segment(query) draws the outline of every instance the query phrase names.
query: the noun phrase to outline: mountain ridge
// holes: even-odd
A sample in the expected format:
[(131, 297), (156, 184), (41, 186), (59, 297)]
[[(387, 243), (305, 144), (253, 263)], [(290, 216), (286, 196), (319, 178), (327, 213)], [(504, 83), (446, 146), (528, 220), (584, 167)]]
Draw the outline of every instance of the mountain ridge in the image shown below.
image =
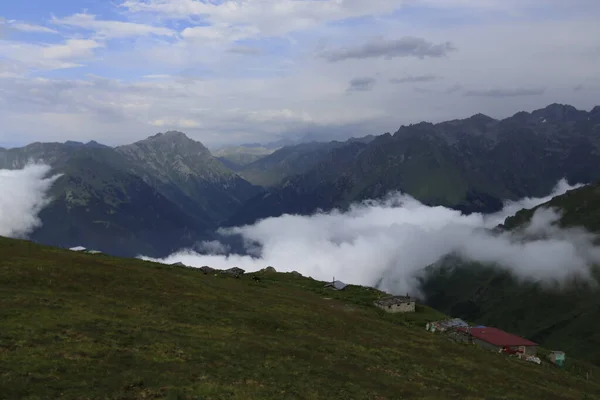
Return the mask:
[[(165, 256), (182, 247), (189, 247), (217, 227), (220, 220), (227, 217), (230, 210), (261, 190), (242, 179), (215, 159), (203, 144), (192, 140), (180, 132), (171, 131), (164, 134), (160, 133), (130, 145), (113, 148), (92, 142), (85, 144), (71, 142), (65, 143), (33, 143), (24, 147), (0, 151), (0, 168), (21, 169), (31, 161), (49, 163), (53, 173), (59, 172), (63, 174), (50, 191), (51, 203), (41, 214), (43, 225), (30, 236), (41, 242), (67, 247), (81, 245), (117, 255), (132, 256), (143, 253)], [(60, 234), (53, 235), (52, 229), (58, 229)], [(129, 201), (132, 197), (135, 201), (131, 209)], [(160, 235), (166, 235), (168, 239), (160, 240)], [(138, 197), (137, 192), (146, 194)], [(128, 217), (136, 214), (133, 220)]]
[[(540, 197), (549, 192), (557, 181), (564, 176), (570, 182), (588, 183), (600, 178), (600, 171), (595, 167), (600, 161), (600, 126), (594, 122), (595, 114), (583, 111), (573, 112), (571, 106), (552, 104), (543, 109), (520, 113), (502, 120), (476, 115), (467, 119), (448, 121), (435, 124), (427, 122), (401, 126), (393, 135), (380, 135), (368, 143), (352, 158), (336, 157), (328, 152), (307, 170), (295, 175), (289, 175), (269, 190), (270, 196), (259, 195), (232, 217), (228, 224), (250, 223), (263, 218), (277, 216), (283, 213), (313, 212), (319, 209), (326, 210), (337, 207), (346, 207), (352, 202), (385, 196), (390, 191), (403, 191), (428, 205), (441, 205), (457, 209), (465, 213), (480, 212), (486, 213), (498, 211), (504, 200), (516, 200), (523, 197)], [(291, 198), (301, 195), (312, 199), (313, 207), (296, 208)], [(338, 176), (330, 177), (329, 170), (339, 170)], [(545, 122), (543, 116), (549, 116)]]

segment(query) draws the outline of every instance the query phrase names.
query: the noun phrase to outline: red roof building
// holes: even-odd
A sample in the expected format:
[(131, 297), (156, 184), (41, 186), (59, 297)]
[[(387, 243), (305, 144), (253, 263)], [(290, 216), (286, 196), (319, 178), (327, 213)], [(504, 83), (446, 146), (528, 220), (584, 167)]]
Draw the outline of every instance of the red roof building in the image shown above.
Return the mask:
[(496, 328), (487, 327), (481, 328), (462, 328), (462, 327), (457, 330), (464, 333), (469, 333), (470, 337), (477, 343), (485, 345), (485, 347), (499, 349), (504, 349), (505, 351), (514, 350), (518, 348), (523, 348), (523, 351), (527, 354), (535, 354), (535, 349), (538, 344), (527, 339), (508, 333)]

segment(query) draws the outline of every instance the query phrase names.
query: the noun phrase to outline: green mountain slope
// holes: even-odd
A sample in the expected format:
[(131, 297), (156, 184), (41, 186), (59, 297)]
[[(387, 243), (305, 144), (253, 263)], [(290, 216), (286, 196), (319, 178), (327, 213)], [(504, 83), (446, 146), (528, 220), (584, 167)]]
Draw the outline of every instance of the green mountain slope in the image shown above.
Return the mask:
[(374, 139), (374, 136), (370, 135), (362, 138), (353, 138), (343, 142), (338, 141), (324, 142), (313, 142), (294, 145), (286, 146), (254, 162), (239, 168), (238, 173), (245, 179), (257, 185), (265, 187), (270, 187), (279, 183), (287, 177), (303, 174), (321, 162), (326, 160), (332, 150), (354, 143), (368, 143)]
[(271, 154), (277, 150), (276, 148), (255, 147), (245, 146), (232, 146), (228, 147), (224, 147), (211, 153), (225, 164), (228, 161), (231, 165), (235, 165), (238, 169)]
[(600, 373), (592, 368), (592, 379), (584, 380), (580, 375), (545, 364), (539, 366), (470, 346), (457, 344), (423, 330), (423, 323), (440, 315), (423, 307), (411, 315), (389, 315), (369, 304), (381, 292), (352, 285), (344, 292), (325, 291), (323, 283), (291, 274), (261, 272), (262, 282), (256, 282), (246, 275), (240, 279), (202, 274), (200, 270), (97, 255), (82, 254), (0, 237), (0, 319), (0, 392), (4, 398), (101, 399), (394, 399), (405, 398), (432, 399), (588, 399), (600, 397)]
[[(521, 334), (548, 347), (552, 347), (600, 365), (600, 332), (599, 328), (600, 314), (600, 271), (595, 271), (593, 281), (574, 281), (562, 286), (549, 287), (535, 282), (520, 282), (512, 276), (491, 267), (455, 260), (448, 260), (432, 268), (422, 285), (429, 304), (447, 313), (479, 322), (496, 326)], [(584, 227), (593, 232), (600, 233), (600, 183), (572, 190), (532, 210), (523, 210), (508, 218), (500, 228), (504, 230), (515, 230), (530, 220), (535, 209), (542, 207), (552, 207), (563, 213), (558, 225), (565, 227)]]
[[(468, 212), (490, 212), (500, 210), (503, 200), (546, 195), (560, 178), (565, 177), (571, 182), (591, 182), (600, 178), (600, 108), (596, 107), (589, 112), (578, 110), (570, 106), (554, 104), (531, 113), (523, 112), (501, 121), (479, 114), (467, 119), (444, 122), (439, 124), (423, 123), (402, 127), (393, 135), (382, 135), (371, 141), (358, 151), (349, 143), (344, 146), (349, 150), (332, 149), (312, 167), (298, 176), (290, 176), (269, 191), (268, 195), (262, 194), (253, 199), (232, 218), (231, 225), (240, 221), (249, 222), (283, 212), (294, 213), (345, 206), (351, 202), (380, 197), (394, 190), (401, 190), (430, 205), (442, 205)], [(296, 207), (298, 196), (305, 199), (301, 208)]]
[(209, 227), (208, 220), (192, 219), (179, 208), (147, 184), (137, 176), (92, 158), (79, 156), (70, 158), (64, 167), (57, 170), (65, 174), (57, 181), (52, 189), (53, 202), (39, 214), (44, 224), (31, 235), (32, 239), (42, 243), (64, 247), (71, 247), (78, 245), (108, 251), (112, 254), (129, 256), (141, 254), (153, 254), (157, 256), (163, 256), (181, 248), (182, 244), (192, 245), (198, 237), (198, 230)]

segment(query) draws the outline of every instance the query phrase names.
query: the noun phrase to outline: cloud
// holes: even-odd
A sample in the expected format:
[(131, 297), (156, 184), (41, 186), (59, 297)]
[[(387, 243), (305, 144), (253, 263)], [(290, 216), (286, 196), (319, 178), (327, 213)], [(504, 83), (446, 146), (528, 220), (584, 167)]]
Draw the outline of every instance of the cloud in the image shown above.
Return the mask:
[(203, 125), (199, 122), (191, 119), (184, 119), (168, 118), (166, 119), (158, 119), (150, 121), (150, 125), (157, 127), (177, 128), (184, 129), (192, 129), (201, 127)]
[(223, 244), (216, 240), (212, 241), (204, 241), (200, 243), (196, 246), (196, 251), (197, 251), (203, 254), (216, 255), (225, 255), (231, 250), (230, 246)]
[(22, 32), (33, 33), (41, 33), (58, 34), (59, 32), (53, 29), (46, 27), (38, 25), (16, 22), (8, 24), (9, 29), (17, 30)]
[[(497, 234), (491, 230), (502, 218), (515, 210), (517, 203), (508, 203), (504, 211), (491, 215), (463, 215), (458, 211), (442, 207), (428, 207), (409, 196), (397, 193), (379, 201), (368, 201), (354, 205), (346, 212), (319, 213), (309, 216), (289, 215), (265, 219), (253, 225), (221, 230), (224, 242), (233, 237), (241, 237), (250, 255), (236, 254), (225, 255), (203, 254), (188, 250), (179, 252), (159, 261), (168, 264), (180, 261), (195, 268), (205, 265), (223, 269), (236, 266), (252, 272), (270, 265), (283, 272), (297, 271), (320, 280), (330, 280), (333, 276), (349, 283), (380, 287), (393, 293), (417, 293), (417, 278), (423, 273), (423, 269), (449, 254), (456, 254), (474, 261), (496, 264), (523, 279), (539, 279), (545, 282), (565, 280), (573, 274), (589, 277), (589, 264), (600, 261), (600, 250), (592, 245), (592, 236), (583, 232), (567, 231), (552, 226), (558, 215), (544, 210), (537, 212), (526, 232)], [(539, 199), (524, 199), (519, 205), (534, 206), (546, 201), (546, 197)], [(572, 187), (561, 181), (550, 196), (561, 194)], [(544, 231), (545, 236), (536, 238), (530, 236)]]
[(553, 190), (552, 193), (547, 196), (540, 198), (534, 198), (528, 197), (515, 201), (506, 201), (502, 211), (492, 215), (487, 219), (489, 224), (498, 225), (502, 223), (508, 217), (516, 214), (520, 210), (533, 208), (540, 204), (546, 203), (556, 196), (566, 193), (566, 192), (584, 186), (581, 184), (570, 185), (566, 179), (561, 179), (557, 184)]
[(545, 92), (546, 88), (515, 88), (513, 89), (500, 89), (478, 90), (472, 90), (465, 92), (464, 96), (485, 97), (489, 97), (498, 98), (509, 97), (532, 96), (537, 96), (541, 95)]
[(368, 91), (372, 90), (376, 83), (376, 79), (372, 77), (360, 77), (352, 79), (349, 83), (347, 91)]
[(37, 164), (31, 164), (20, 170), (0, 170), (0, 214), (0, 236), (15, 238), (24, 238), (35, 229), (41, 226), (41, 222), (37, 215), (49, 202), (47, 194), (51, 187), (59, 176), (48, 177), (50, 170), (49, 166)]
[(0, 42), (0, 55), (7, 59), (18, 63), (27, 68), (47, 70), (71, 68), (81, 66), (80, 61), (91, 58), (94, 54), (94, 50), (103, 46), (102, 44), (94, 40), (84, 39), (68, 39), (64, 43), (58, 44), (33, 44), (27, 43), (6, 41)]
[(441, 57), (445, 56), (450, 52), (456, 50), (454, 46), (449, 42), (435, 44), (418, 37), (407, 36), (399, 39), (387, 39), (380, 37), (375, 38), (361, 45), (326, 51), (320, 55), (330, 62), (337, 62), (350, 59), (360, 59), (377, 58), (382, 57), (388, 59), (399, 57), (415, 57), (421, 59), (428, 57)]
[(230, 53), (238, 54), (243, 55), (261, 55), (262, 51), (258, 48), (243, 46), (236, 46), (229, 48), (227, 51)]
[(214, 31), (209, 35), (222, 36), (227, 36), (229, 31), (239, 29), (254, 36), (265, 37), (281, 36), (291, 32), (305, 31), (325, 23), (366, 16), (374, 16), (386, 14), (400, 8), (403, 4), (387, 0), (356, 1), (322, 0), (317, 1), (273, 0), (248, 1), (226, 0), (215, 2), (188, 0), (171, 1), (167, 0), (127, 0), (120, 5), (133, 15), (144, 14), (152, 14), (165, 18), (180, 20), (198, 20), (207, 27), (203, 32)]
[(393, 78), (389, 79), (390, 83), (398, 84), (407, 83), (418, 83), (429, 82), (441, 79), (439, 76), (432, 74), (425, 74), (427, 75), (408, 76), (401, 78)]
[(447, 94), (451, 94), (461, 90), (462, 89), (462, 85), (460, 84), (456, 84), (447, 88), (444, 92)]
[(63, 18), (52, 18), (51, 22), (57, 25), (68, 26), (93, 31), (101, 38), (122, 38), (126, 37), (150, 35), (167, 36), (175, 36), (176, 32), (170, 29), (163, 27), (159, 27), (138, 23), (108, 20), (97, 20), (95, 15), (79, 13)]

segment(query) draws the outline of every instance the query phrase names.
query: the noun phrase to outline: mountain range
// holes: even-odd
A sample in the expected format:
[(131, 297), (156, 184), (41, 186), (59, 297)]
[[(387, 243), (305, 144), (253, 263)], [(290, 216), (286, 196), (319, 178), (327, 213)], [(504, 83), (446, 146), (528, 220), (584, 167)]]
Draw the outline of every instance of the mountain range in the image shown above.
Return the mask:
[(202, 144), (179, 132), (160, 133), (132, 144), (113, 148), (94, 142), (34, 143), (22, 148), (0, 149), (0, 168), (21, 168), (30, 160), (46, 162), (63, 175), (52, 188), (52, 203), (40, 214), (44, 225), (32, 234), (31, 238), (42, 243), (60, 246), (82, 245), (117, 255), (130, 256), (140, 254), (158, 257), (211, 236), (216, 227), (254, 223), (259, 219), (289, 213), (305, 214), (337, 207), (343, 208), (356, 201), (381, 197), (392, 191), (404, 191), (426, 204), (451, 207), (466, 213), (495, 211), (502, 208), (502, 201), (546, 194), (560, 178), (565, 177), (571, 182), (590, 183), (600, 178), (600, 106), (586, 112), (567, 105), (554, 104), (532, 112), (520, 112), (509, 118), (497, 120), (481, 114), (465, 119), (434, 124), (425, 122), (400, 127), (397, 132), (342, 141), (300, 143), (274, 150), (251, 144), (237, 149), (242, 152), (250, 148), (261, 149), (253, 155), (259, 159), (239, 162), (217, 158)]
[[(289, 213), (310, 213), (319, 209), (328, 210), (334, 207), (344, 208), (353, 202), (381, 197), (392, 191), (401, 191), (409, 194), (427, 205), (442, 205), (466, 212), (495, 212), (502, 208), (502, 200), (514, 200), (529, 196), (540, 197), (549, 192), (558, 180), (564, 177), (570, 182), (590, 183), (600, 179), (600, 169), (596, 167), (600, 161), (600, 107), (596, 107), (589, 112), (579, 110), (567, 105), (553, 104), (545, 108), (528, 113), (520, 112), (509, 118), (498, 120), (479, 114), (463, 120), (456, 120), (435, 124), (425, 122), (401, 127), (397, 132), (378, 136), (368, 142), (350, 141), (341, 146), (333, 146), (322, 156), (308, 164), (300, 162), (299, 174), (289, 174), (265, 194), (260, 194), (245, 204), (229, 221), (230, 225), (249, 224), (259, 219)], [(266, 164), (280, 155), (283, 149), (246, 167), (251, 172), (257, 164)]]

